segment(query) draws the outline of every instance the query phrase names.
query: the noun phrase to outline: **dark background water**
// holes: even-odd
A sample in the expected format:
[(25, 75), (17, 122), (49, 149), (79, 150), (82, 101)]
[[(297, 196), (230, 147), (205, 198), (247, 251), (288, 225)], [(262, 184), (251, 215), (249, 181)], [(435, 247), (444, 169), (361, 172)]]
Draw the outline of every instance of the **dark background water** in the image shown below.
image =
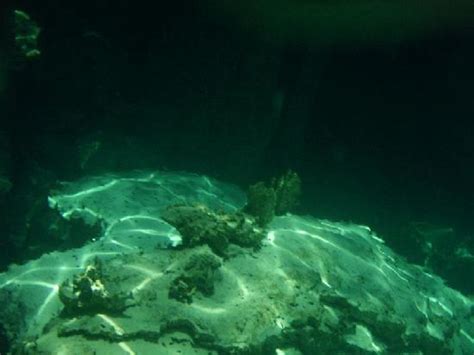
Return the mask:
[[(368, 224), (395, 245), (405, 224), (417, 221), (455, 228), (458, 239), (472, 244), (474, 160), (473, 121), (474, 35), (471, 18), (462, 16), (464, 1), (437, 15), (423, 17), (424, 11), (409, 8), (415, 20), (402, 13), (363, 25), (354, 17), (333, 20), (313, 29), (283, 21), (286, 13), (298, 13), (305, 2), (256, 2), (257, 6), (233, 8), (226, 2), (182, 1), (170, 2), (95, 1), (67, 2), (52, 0), (37, 2), (20, 1), (11, 6), (27, 11), (43, 30), (40, 39), (41, 57), (34, 61), (10, 66), (8, 85), (3, 94), (2, 130), (9, 157), (5, 170), (14, 187), (1, 200), (4, 229), (4, 264), (19, 259), (34, 237), (28, 228), (54, 182), (96, 173), (141, 168), (187, 170), (210, 175), (242, 186), (278, 175), (290, 168), (301, 174), (304, 196), (299, 212), (326, 218)], [(90, 156), (83, 152), (92, 147)], [(314, 23), (322, 20), (315, 14)]]

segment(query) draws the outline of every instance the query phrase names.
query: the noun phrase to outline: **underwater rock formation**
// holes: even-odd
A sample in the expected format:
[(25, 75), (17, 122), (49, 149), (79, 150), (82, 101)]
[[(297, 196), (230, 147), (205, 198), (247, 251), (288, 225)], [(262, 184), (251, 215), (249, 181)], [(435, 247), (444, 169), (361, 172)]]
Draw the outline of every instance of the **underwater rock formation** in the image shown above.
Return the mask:
[(110, 274), (104, 272), (103, 264), (99, 259), (95, 259), (93, 263), (87, 266), (84, 272), (70, 279), (65, 280), (59, 288), (59, 298), (64, 305), (63, 312), (69, 316), (73, 316), (89, 314), (95, 315), (99, 313), (112, 314), (121, 314), (130, 305), (126, 303), (129, 298), (126, 293), (121, 290), (118, 280), (109, 277)]
[(261, 226), (265, 226), (269, 224), (273, 218), (275, 214), (276, 198), (275, 190), (271, 187), (266, 186), (265, 182), (259, 182), (255, 184), (250, 186), (247, 191), (247, 203), (244, 209), (245, 212), (255, 217), (257, 223)]
[(301, 194), (301, 180), (297, 173), (290, 170), (284, 175), (278, 178), (273, 179), (271, 185), (275, 193), (276, 198), (275, 211), (275, 215), (283, 215), (287, 213), (292, 211), (298, 205)]
[(229, 244), (232, 243), (243, 247), (258, 248), (265, 235), (262, 229), (257, 226), (251, 218), (241, 213), (220, 213), (214, 212), (203, 205), (176, 205), (167, 207), (161, 214), (161, 218), (176, 228), (180, 233), (182, 237), (182, 242), (184, 247), (192, 247), (206, 244), (217, 254), (221, 256), (225, 256)]
[[(390, 250), (369, 227), (291, 215), (278, 216), (270, 223), (261, 247), (257, 250), (229, 243), (227, 252), (232, 255), (221, 260), (208, 246), (202, 244), (177, 248), (157, 242), (161, 238), (173, 238), (178, 231), (157, 218), (157, 212), (178, 201), (188, 206), (200, 198), (214, 209), (226, 205), (229, 212), (239, 210), (244, 204), (243, 193), (237, 194), (233, 187), (199, 176), (156, 172), (124, 177), (108, 176), (87, 179), (66, 185), (51, 198), (63, 215), (75, 211), (102, 216), (109, 226), (101, 239), (77, 249), (46, 254), (31, 263), (14, 267), (0, 276), (0, 299), (16, 301), (4, 303), (11, 306), (0, 310), (0, 315), (9, 341), (25, 354), (64, 352), (88, 353), (91, 348), (98, 354), (111, 354), (123, 351), (132, 354), (309, 354), (354, 354), (379, 353), (468, 354), (474, 352), (474, 302), (446, 285), (441, 278), (426, 272), (424, 268), (410, 264)], [(75, 291), (82, 282), (86, 286), (81, 288), (91, 295), (95, 284), (96, 294), (94, 311), (81, 312)], [(101, 302), (114, 293), (113, 288), (127, 297), (127, 307), (121, 307), (118, 315)], [(73, 312), (66, 312), (58, 296), (59, 288), (69, 285), (68, 297), (60, 296)], [(177, 297), (170, 297), (170, 290), (182, 281), (186, 284), (182, 293), (177, 286)], [(96, 257), (100, 258), (102, 267), (89, 266)], [(210, 213), (206, 208), (199, 213)]]
[(206, 296), (211, 296), (214, 292), (214, 284), (216, 276), (216, 271), (222, 264), (221, 259), (205, 247), (196, 250), (184, 264), (183, 271), (171, 284), (169, 292), (169, 297), (185, 303), (192, 303), (192, 296), (197, 290)]
[(250, 186), (247, 191), (247, 203), (243, 211), (253, 216), (262, 228), (269, 224), (275, 215), (283, 215), (293, 210), (298, 205), (301, 193), (301, 181), (298, 175), (290, 170), (285, 174), (278, 178), (273, 178), (270, 183), (260, 182)]

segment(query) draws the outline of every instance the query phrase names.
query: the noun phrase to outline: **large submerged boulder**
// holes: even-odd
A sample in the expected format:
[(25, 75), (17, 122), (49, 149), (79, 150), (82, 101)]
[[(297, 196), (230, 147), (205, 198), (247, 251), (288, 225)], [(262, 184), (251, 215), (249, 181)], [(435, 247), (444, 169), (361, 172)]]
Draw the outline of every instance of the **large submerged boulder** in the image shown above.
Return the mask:
[[(78, 249), (48, 254), (29, 264), (14, 267), (0, 276), (0, 298), (15, 306), (0, 310), (3, 326), (18, 349), (29, 354), (56, 352), (109, 354), (123, 352), (131, 354), (364, 354), (372, 353), (465, 354), (474, 352), (474, 303), (419, 266), (411, 265), (391, 251), (369, 227), (290, 215), (274, 217), (259, 250), (230, 243), (225, 258), (218, 256), (206, 245), (199, 244), (176, 248), (181, 242), (178, 230), (161, 219), (159, 213), (167, 206), (179, 203), (190, 204), (200, 202), (216, 210), (238, 211), (245, 203), (244, 195), (231, 186), (201, 176), (159, 173), (93, 178), (68, 184), (51, 196), (51, 205), (63, 214), (82, 213), (86, 216), (97, 215), (109, 224), (102, 238)], [(86, 292), (95, 290), (100, 304), (82, 311), (74, 292), (60, 302), (61, 287), (78, 285), (86, 279)], [(127, 306), (120, 307), (120, 312), (112, 312), (103, 304), (113, 289), (126, 296)]]

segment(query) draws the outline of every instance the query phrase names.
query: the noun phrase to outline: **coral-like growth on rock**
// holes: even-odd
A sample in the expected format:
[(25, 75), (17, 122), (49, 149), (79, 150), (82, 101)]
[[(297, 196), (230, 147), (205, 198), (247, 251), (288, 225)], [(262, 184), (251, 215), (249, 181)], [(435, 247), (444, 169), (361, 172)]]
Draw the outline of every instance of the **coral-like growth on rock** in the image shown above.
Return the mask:
[(205, 246), (205, 248), (198, 251), (190, 257), (184, 266), (182, 274), (172, 281), (169, 292), (169, 297), (185, 303), (191, 303), (193, 294), (198, 291), (205, 296), (211, 296), (214, 291), (215, 272), (222, 264), (221, 259)]
[(230, 214), (213, 212), (203, 205), (174, 205), (167, 208), (163, 211), (161, 217), (168, 223), (174, 226), (181, 234), (184, 247), (193, 247), (207, 244), (215, 254), (225, 256), (228, 245), (231, 243), (244, 247), (258, 248), (265, 235), (263, 231), (255, 225), (253, 219), (247, 217), (241, 213)]
[(261, 227), (264, 227), (270, 223), (275, 215), (283, 215), (289, 212), (298, 205), (301, 193), (301, 181), (298, 175), (290, 169), (286, 174), (278, 178), (272, 179), (271, 183), (267, 184), (262, 181), (250, 186), (247, 192), (247, 203), (243, 211), (253, 216)]
[(259, 182), (255, 184), (250, 186), (247, 192), (247, 204), (244, 209), (245, 212), (255, 217), (258, 224), (263, 227), (270, 223), (274, 216), (276, 205), (277, 197), (275, 191), (272, 187), (268, 187), (264, 182)]
[(274, 189), (276, 197), (275, 215), (283, 215), (291, 211), (298, 205), (301, 193), (301, 180), (298, 175), (298, 174), (290, 170), (286, 174), (277, 179), (273, 179), (272, 184), (272, 188)]
[(103, 271), (102, 264), (99, 259), (95, 259), (94, 263), (87, 266), (84, 272), (75, 276), (72, 280), (68, 279), (63, 282), (59, 289), (59, 297), (64, 306), (64, 312), (70, 315), (103, 313), (116, 314), (122, 313), (127, 307), (127, 296), (121, 291), (113, 289), (111, 280), (107, 280), (107, 278)]

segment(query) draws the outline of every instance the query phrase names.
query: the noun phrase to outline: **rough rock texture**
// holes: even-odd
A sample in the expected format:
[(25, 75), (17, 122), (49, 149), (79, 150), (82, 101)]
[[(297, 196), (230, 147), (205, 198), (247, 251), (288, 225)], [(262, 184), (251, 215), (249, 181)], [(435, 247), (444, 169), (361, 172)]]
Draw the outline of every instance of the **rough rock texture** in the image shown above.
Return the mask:
[(276, 195), (275, 190), (271, 187), (266, 186), (265, 182), (259, 182), (248, 187), (247, 196), (247, 204), (244, 208), (244, 211), (255, 217), (258, 224), (263, 227), (269, 224), (274, 217), (275, 213), (276, 199)]
[(193, 253), (184, 264), (183, 270), (179, 276), (172, 281), (169, 292), (169, 297), (182, 302), (191, 303), (193, 294), (198, 291), (205, 296), (211, 296), (214, 292), (214, 285), (216, 277), (216, 271), (222, 264), (221, 260), (206, 247), (193, 249)]
[(65, 280), (61, 285), (59, 289), (59, 297), (64, 306), (63, 312), (66, 316), (73, 317), (77, 315), (82, 315), (103, 313), (108, 314), (122, 314), (127, 307), (128, 293), (120, 287), (124, 276), (123, 274), (118, 275), (115, 273), (106, 272), (111, 267), (107, 265), (105, 269), (100, 259), (95, 259), (94, 262), (86, 267), (85, 271), (77, 275), (73, 278)]
[[(175, 280), (190, 270), (201, 270), (200, 262), (194, 262), (196, 253), (209, 253), (208, 247), (184, 248), (147, 248), (150, 242), (140, 238), (119, 239), (125, 229), (110, 229), (101, 240), (75, 251), (46, 255), (31, 265), (19, 266), (0, 276), (0, 295), (13, 297), (24, 315), (26, 330), (18, 329), (24, 336), (15, 340), (26, 353), (34, 354), (48, 352), (112, 354), (122, 351), (131, 354), (210, 354), (274, 354), (279, 350), (287, 354), (383, 353), (466, 354), (474, 352), (474, 303), (457, 292), (445, 286), (441, 279), (407, 263), (396, 255), (367, 227), (288, 215), (274, 219), (261, 249), (257, 251), (233, 245), (229, 247), (229, 256), (211, 268), (212, 292), (210, 288), (193, 293), (191, 304), (169, 297), (169, 291)], [(130, 294), (133, 305), (125, 309), (122, 314), (105, 314), (100, 312), (72, 317), (57, 317), (60, 306), (55, 287), (65, 279), (82, 272), (94, 257), (100, 257), (108, 274), (124, 292)], [(96, 214), (95, 206), (100, 206), (100, 195), (95, 196), (94, 205), (84, 205), (84, 194), (69, 191), (67, 195), (57, 196), (58, 208), (66, 212), (64, 201), (73, 206), (72, 196), (81, 196), (81, 208), (89, 208)], [(49, 285), (49, 292), (40, 296), (25, 291), (39, 285)], [(13, 309), (11, 313), (0, 312), (6, 328), (11, 329), (13, 321)], [(201, 182), (200, 178), (188, 176), (189, 190), (194, 191)], [(158, 235), (170, 233), (161, 224), (156, 224)], [(92, 191), (103, 191), (103, 185)], [(107, 211), (106, 199), (103, 208)]]
[(206, 244), (218, 255), (225, 256), (230, 243), (245, 247), (257, 248), (261, 246), (261, 242), (265, 235), (264, 231), (256, 225), (254, 221), (251, 217), (239, 212), (235, 213), (218, 213), (213, 211), (202, 205), (193, 206), (187, 205), (174, 205), (166, 208), (161, 214), (161, 218), (176, 228), (182, 236), (182, 243), (184, 247), (191, 247)]
[(146, 342), (151, 350), (155, 344), (159, 350), (160, 338), (176, 332), (187, 334), (194, 346), (224, 354), (275, 353), (276, 349), (294, 348), (305, 354), (329, 354), (341, 351), (346, 353), (383, 352), (396, 353), (418, 351), (428, 354), (450, 354), (456, 349), (469, 349), (469, 341), (460, 333), (472, 331), (472, 307), (455, 291), (445, 288), (440, 280), (424, 273), (421, 269), (404, 264), (365, 228), (354, 226), (340, 225), (308, 218), (287, 217), (278, 219), (263, 248), (256, 253), (240, 248), (240, 253), (227, 260), (214, 272), (218, 275), (213, 294), (194, 293), (191, 305), (168, 298), (168, 290), (175, 280), (188, 266), (196, 252), (193, 248), (176, 251), (159, 250), (141, 255), (119, 256), (109, 261), (118, 278), (126, 269), (129, 274), (121, 286), (133, 294), (136, 305), (125, 310), (124, 315), (114, 317), (101, 314), (57, 320), (47, 335), (40, 338), (38, 344), (40, 350), (52, 350), (51, 333), (61, 337), (58, 342), (76, 344), (79, 339), (102, 340), (108, 343), (109, 351), (123, 342), (132, 349), (137, 349), (137, 343)]
[(279, 178), (273, 179), (272, 183), (272, 187), (275, 192), (276, 197), (275, 214), (278, 215), (284, 215), (285, 213), (292, 212), (295, 207), (299, 204), (299, 200), (301, 195), (301, 181), (299, 176), (294, 172), (290, 170), (285, 174)]
[(247, 203), (244, 207), (243, 211), (254, 217), (257, 223), (263, 228), (270, 223), (275, 215), (279, 216), (293, 211), (295, 207), (299, 204), (301, 195), (301, 181), (297, 173), (290, 170), (283, 175), (277, 178), (273, 178), (270, 183), (260, 182), (250, 186), (247, 191)]

